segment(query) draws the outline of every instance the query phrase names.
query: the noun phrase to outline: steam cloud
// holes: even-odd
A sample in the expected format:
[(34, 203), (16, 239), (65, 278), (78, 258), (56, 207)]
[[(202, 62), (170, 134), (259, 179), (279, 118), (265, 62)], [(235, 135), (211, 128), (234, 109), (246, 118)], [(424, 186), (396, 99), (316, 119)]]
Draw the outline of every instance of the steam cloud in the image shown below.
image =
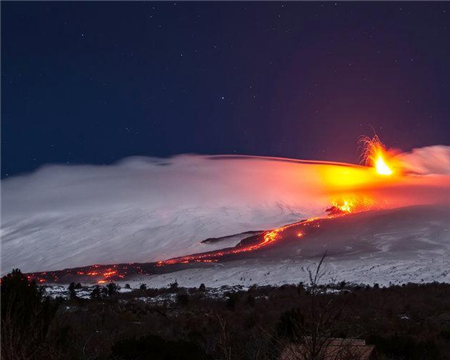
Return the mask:
[(414, 149), (410, 152), (399, 155), (399, 159), (401, 160), (403, 167), (407, 170), (417, 174), (427, 175), (432, 174), (450, 174), (450, 146), (437, 145), (422, 148)]

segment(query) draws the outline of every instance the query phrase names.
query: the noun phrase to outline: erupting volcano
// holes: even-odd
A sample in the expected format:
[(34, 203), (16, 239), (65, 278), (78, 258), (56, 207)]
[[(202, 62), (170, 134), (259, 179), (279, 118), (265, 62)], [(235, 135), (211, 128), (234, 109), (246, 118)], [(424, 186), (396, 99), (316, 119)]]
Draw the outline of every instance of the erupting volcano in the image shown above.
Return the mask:
[(394, 173), (394, 165), (392, 162), (392, 157), (387, 150), (377, 135), (372, 138), (364, 136), (360, 137), (360, 143), (362, 144), (363, 148), (362, 156), (363, 160), (367, 166), (372, 166), (376, 171), (380, 175), (389, 176)]
[[(338, 223), (341, 218), (360, 213), (388, 208), (400, 200), (387, 196), (378, 190), (397, 184), (402, 181), (402, 173), (401, 168), (393, 153), (387, 150), (376, 135), (372, 139), (365, 137), (361, 138), (360, 142), (364, 145), (362, 156), (365, 166), (361, 167), (344, 164), (322, 164), (305, 166), (318, 166), (319, 172), (330, 206), (323, 209), (324, 215), (315, 216), (265, 231), (254, 231), (250, 236), (241, 236), (239, 241), (231, 246), (170, 258), (165, 260), (151, 261), (143, 263), (126, 263), (107, 265), (95, 265), (58, 271), (51, 271), (36, 273), (30, 273), (29, 277), (35, 279), (41, 283), (46, 282), (52, 283), (78, 281), (104, 283), (111, 281), (125, 280), (141, 275), (153, 275), (173, 272), (194, 267), (228, 263), (246, 259), (263, 257), (286, 244), (296, 243), (301, 245), (310, 242), (315, 237), (320, 235), (318, 231), (326, 224), (325, 228), (331, 227)], [(215, 241), (220, 247), (220, 239)], [(386, 178), (392, 178), (388, 183)]]

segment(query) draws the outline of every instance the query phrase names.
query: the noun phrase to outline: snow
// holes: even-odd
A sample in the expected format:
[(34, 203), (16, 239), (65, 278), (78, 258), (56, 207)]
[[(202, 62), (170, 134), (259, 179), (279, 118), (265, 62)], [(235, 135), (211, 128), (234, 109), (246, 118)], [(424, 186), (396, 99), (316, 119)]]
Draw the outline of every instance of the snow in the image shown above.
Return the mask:
[[(385, 286), (411, 283), (450, 282), (450, 207), (438, 206), (420, 206), (378, 211), (374, 211), (328, 220), (322, 223), (320, 228), (299, 240), (295, 235), (295, 228), (286, 230), (284, 240), (256, 255), (252, 253), (245, 259), (210, 265), (208, 264), (194, 265), (188, 269), (159, 275), (137, 276), (117, 283), (123, 288), (119, 291), (131, 291), (123, 287), (128, 283), (132, 289), (138, 289), (141, 284), (146, 284), (148, 288), (166, 288), (176, 281), (180, 287), (193, 288), (205, 284), (212, 296), (223, 297), (223, 293), (234, 287), (245, 289), (255, 285), (275, 285), (309, 283), (309, 271), (315, 271), (322, 256), (327, 251), (322, 270), (321, 284), (338, 283), (344, 281), (349, 284), (364, 284)], [(168, 300), (167, 296), (157, 300), (142, 300), (153, 302)], [(60, 292), (64, 292), (64, 288), (60, 287)]]
[(314, 271), (322, 255), (327, 251), (327, 255), (324, 262), (322, 283), (338, 283), (342, 281), (349, 283), (387, 286), (391, 284), (442, 282), (450, 282), (450, 207), (434, 206), (422, 206), (364, 213), (338, 219), (330, 220), (319, 233), (307, 235), (302, 241), (286, 240), (261, 254), (258, 258), (253, 258), (214, 265), (210, 267), (194, 268), (166, 274), (141, 277), (133, 280), (139, 283), (146, 283), (148, 287), (165, 287), (176, 281), (182, 287), (198, 287), (202, 282), (208, 287), (216, 287), (238, 285), (248, 286), (255, 285), (274, 285), (308, 283), (309, 279), (308, 271)]
[(8, 272), (17, 267), (26, 272), (55, 270), (99, 263), (148, 262), (194, 253), (219, 249), (228, 246), (235, 246), (243, 236), (232, 237), (231, 241), (203, 244), (201, 240), (211, 237), (224, 236), (254, 229), (275, 227), (298, 220), (301, 215), (277, 203), (274, 207), (269, 206), (257, 210), (236, 208), (218, 209), (211, 208), (176, 210), (163, 214), (158, 210), (151, 211), (140, 209), (85, 215), (81, 214), (66, 216), (39, 215), (2, 224), (2, 273)]
[[(2, 255), (1, 273), (5, 274), (13, 268), (19, 268), (24, 272), (48, 271), (94, 264), (155, 261), (198, 252), (213, 250), (223, 247), (222, 242), (202, 244), (202, 240), (275, 227), (323, 212), (329, 203), (318, 191), (314, 191), (308, 182), (319, 179), (319, 166), (259, 159), (221, 159), (196, 156), (181, 156), (170, 160), (142, 158), (131, 158), (110, 166), (47, 166), (31, 174), (2, 180), (2, 222), (1, 227)], [(234, 246), (240, 238), (229, 239), (227, 246)]]

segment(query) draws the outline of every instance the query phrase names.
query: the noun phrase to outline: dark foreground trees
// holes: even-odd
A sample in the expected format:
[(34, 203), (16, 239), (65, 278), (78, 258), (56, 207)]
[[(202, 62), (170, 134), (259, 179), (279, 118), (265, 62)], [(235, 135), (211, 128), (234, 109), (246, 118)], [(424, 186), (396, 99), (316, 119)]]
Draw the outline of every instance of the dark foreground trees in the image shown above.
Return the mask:
[(37, 286), (34, 281), (28, 281), (27, 277), (20, 272), (20, 270), (16, 269), (2, 279), (1, 288), (1, 355), (3, 360), (23, 360), (51, 358), (58, 353), (58, 345), (62, 340), (63, 334), (60, 330), (58, 337), (52, 333), (52, 325), (58, 308), (58, 304), (43, 296), (43, 289)]
[[(226, 360), (278, 360), (282, 359), (321, 360), (330, 345), (345, 350), (347, 355), (357, 344), (351, 338), (359, 338), (369, 346), (375, 346), (381, 360), (450, 360), (450, 284), (411, 284), (386, 288), (344, 284), (318, 286), (314, 272), (310, 284), (252, 287), (246, 290), (237, 288), (218, 289), (169, 287), (161, 289), (136, 289), (125, 292), (115, 291), (115, 286), (96, 287), (93, 292), (98, 295), (90, 299), (86, 288), (79, 290), (73, 285), (64, 300), (47, 299), (42, 289), (17, 270), (3, 278), (1, 286), (2, 305), (1, 341), (2, 359), (11, 360), (79, 360), (174, 360), (203, 359)], [(336, 338), (347, 339), (337, 344)]]

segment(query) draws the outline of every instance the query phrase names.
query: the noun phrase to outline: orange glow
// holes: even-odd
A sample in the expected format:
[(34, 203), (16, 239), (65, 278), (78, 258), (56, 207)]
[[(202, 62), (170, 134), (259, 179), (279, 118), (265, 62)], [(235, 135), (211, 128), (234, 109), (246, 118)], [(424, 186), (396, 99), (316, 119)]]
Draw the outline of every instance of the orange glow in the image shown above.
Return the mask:
[(385, 176), (389, 176), (394, 173), (393, 166), (390, 162), (391, 156), (388, 152), (385, 147), (382, 143), (376, 134), (372, 139), (365, 137), (360, 137), (360, 142), (364, 147), (362, 156), (365, 163), (367, 165), (375, 168), (377, 174)]
[(346, 195), (348, 196), (343, 196), (338, 199), (334, 199), (332, 202), (332, 208), (328, 209), (329, 213), (333, 215), (336, 211), (344, 213), (355, 213), (370, 210), (374, 208), (379, 208), (382, 207), (371, 198), (367, 196)]
[(384, 158), (381, 156), (379, 156), (375, 164), (375, 168), (378, 174), (383, 175), (392, 175), (393, 171), (386, 162)]
[(338, 212), (336, 213), (332, 213), (325, 217), (319, 217), (309, 218), (303, 221), (287, 225), (271, 230), (263, 232), (261, 241), (253, 245), (243, 246), (238, 246), (234, 248), (205, 253), (189, 255), (157, 262), (155, 265), (159, 267), (167, 265), (197, 263), (207, 263), (218, 262), (220, 258), (229, 255), (233, 255), (257, 250), (261, 248), (272, 244), (283, 239), (283, 232), (295, 226), (302, 226), (305, 230), (294, 234), (298, 237), (302, 237), (306, 235), (308, 228), (320, 228), (320, 223), (326, 219), (347, 214), (343, 212)]
[(354, 205), (353, 201), (349, 200), (345, 200), (340, 204), (336, 202), (333, 202), (333, 206), (334, 206), (343, 212), (352, 213), (353, 211)]
[(103, 276), (106, 278), (116, 275), (117, 275), (117, 271), (108, 269), (109, 270), (105, 272), (104, 271)]
[(331, 167), (323, 166), (317, 168), (320, 175), (324, 186), (327, 191), (332, 192), (350, 191), (356, 188), (367, 186), (367, 184), (372, 184), (381, 180), (374, 176), (373, 172), (366, 167), (360, 166), (333, 166)]

